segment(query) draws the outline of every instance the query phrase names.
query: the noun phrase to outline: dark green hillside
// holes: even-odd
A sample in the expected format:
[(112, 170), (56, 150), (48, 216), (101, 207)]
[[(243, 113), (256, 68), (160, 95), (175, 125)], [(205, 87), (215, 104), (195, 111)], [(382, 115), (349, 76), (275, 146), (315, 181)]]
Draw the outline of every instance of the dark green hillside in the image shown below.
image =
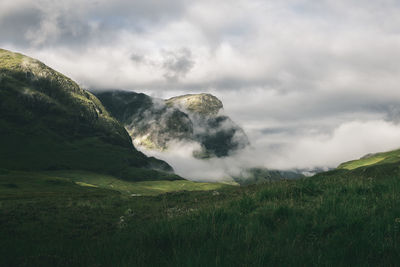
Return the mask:
[[(85, 173), (49, 172), (45, 174), (34, 174), (0, 171), (0, 266), (7, 266), (398, 266), (400, 261), (400, 169), (398, 164), (391, 163), (348, 170), (336, 170), (297, 180), (286, 180), (244, 187), (221, 187), (213, 191), (177, 192), (151, 196), (131, 196), (122, 192), (147, 189), (142, 185), (116, 183), (114, 192), (111, 177), (94, 177)], [(179, 189), (179, 182), (170, 185)], [(154, 182), (156, 187), (160, 187), (162, 183)]]
[(8, 169), (21, 170), (41, 170), (74, 169), (86, 170), (114, 174), (131, 180), (165, 179), (175, 179), (177, 176), (151, 170), (153, 168), (168, 171), (172, 170), (168, 164), (154, 158), (149, 158), (134, 148), (127, 132), (116, 120), (112, 118), (97, 98), (90, 93), (80, 88), (75, 82), (34, 59), (15, 53), (0, 49), (0, 167)]
[(153, 102), (151, 97), (142, 93), (134, 93), (122, 91), (108, 91), (106, 92), (100, 92), (96, 93), (97, 97), (101, 100), (102, 104), (107, 107), (111, 114), (120, 121), (124, 123), (129, 123), (131, 120), (132, 114), (143, 112), (153, 108)]

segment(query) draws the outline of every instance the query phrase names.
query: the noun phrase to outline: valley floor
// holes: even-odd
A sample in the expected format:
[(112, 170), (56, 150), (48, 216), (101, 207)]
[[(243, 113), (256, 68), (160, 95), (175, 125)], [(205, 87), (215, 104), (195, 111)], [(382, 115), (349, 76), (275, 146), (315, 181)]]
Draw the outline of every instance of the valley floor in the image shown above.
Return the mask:
[(374, 169), (338, 170), (295, 181), (282, 181), (253, 186), (242, 187), (217, 184), (202, 184), (181, 181), (169, 182), (124, 183), (112, 177), (105, 176), (101, 179), (95, 174), (75, 172), (29, 173), (0, 171), (0, 266), (328, 266), (397, 266), (400, 261), (400, 174), (398, 165), (380, 165)]

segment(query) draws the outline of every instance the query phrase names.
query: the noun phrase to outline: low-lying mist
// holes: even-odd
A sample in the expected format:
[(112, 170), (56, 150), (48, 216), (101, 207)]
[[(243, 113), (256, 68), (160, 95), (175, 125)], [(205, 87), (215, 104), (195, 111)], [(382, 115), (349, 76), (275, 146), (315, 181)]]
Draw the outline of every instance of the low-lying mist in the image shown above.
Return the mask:
[(335, 168), (342, 162), (359, 158), (365, 154), (394, 149), (399, 147), (400, 125), (386, 121), (378, 120), (374, 121), (350, 121), (342, 124), (329, 133), (314, 133), (310, 131), (297, 133), (273, 132), (262, 134), (256, 131), (248, 131), (251, 145), (228, 156), (220, 158), (200, 159), (193, 157), (193, 152), (200, 149), (200, 144), (193, 142), (170, 142), (167, 150), (163, 151), (148, 150), (138, 147), (145, 154), (165, 160), (174, 168), (176, 173), (190, 180), (219, 182), (224, 181), (231, 181), (233, 176), (241, 174), (244, 170), (255, 167), (261, 167), (278, 170), (295, 170), (303, 173), (312, 172), (316, 169), (324, 169)]
[(149, 156), (153, 156), (166, 161), (173, 167), (176, 173), (187, 179), (198, 181), (210, 181), (215, 182), (228, 181), (232, 181), (232, 176), (238, 175), (246, 168), (258, 166), (257, 161), (254, 161), (251, 156), (251, 148), (247, 148), (226, 157), (219, 158), (215, 157), (206, 159), (200, 159), (193, 156), (194, 152), (201, 150), (201, 145), (196, 142), (180, 142), (170, 142), (167, 150), (163, 151), (153, 150), (148, 150), (142, 147), (137, 148)]

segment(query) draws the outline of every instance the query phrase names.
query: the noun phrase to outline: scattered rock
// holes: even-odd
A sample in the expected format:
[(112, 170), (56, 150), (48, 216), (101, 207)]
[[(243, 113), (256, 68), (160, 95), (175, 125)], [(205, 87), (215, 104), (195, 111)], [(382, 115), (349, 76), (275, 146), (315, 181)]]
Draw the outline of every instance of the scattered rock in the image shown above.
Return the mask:
[(221, 194), (217, 191), (213, 191), (212, 194), (213, 196), (217, 196)]

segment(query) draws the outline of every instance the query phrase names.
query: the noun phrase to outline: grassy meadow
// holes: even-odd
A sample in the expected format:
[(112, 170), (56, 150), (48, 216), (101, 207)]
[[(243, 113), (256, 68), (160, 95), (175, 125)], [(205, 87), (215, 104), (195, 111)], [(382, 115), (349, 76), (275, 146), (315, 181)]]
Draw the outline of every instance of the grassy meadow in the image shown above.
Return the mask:
[[(0, 266), (240, 266), (397, 266), (400, 261), (400, 172), (398, 164), (391, 163), (359, 168), (352, 170), (337, 170), (294, 181), (286, 180), (244, 187), (215, 184), (206, 184), (178, 181), (133, 183), (117, 181), (113, 177), (84, 172), (62, 172), (28, 173), (0, 171)], [(189, 192), (194, 189), (202, 190)]]
[(373, 165), (379, 165), (391, 163), (396, 163), (400, 162), (400, 149), (399, 149), (397, 150), (396, 150), (380, 153), (371, 154), (367, 155), (360, 159), (347, 162), (341, 164), (338, 168), (340, 169), (344, 169), (351, 170), (362, 167)]

